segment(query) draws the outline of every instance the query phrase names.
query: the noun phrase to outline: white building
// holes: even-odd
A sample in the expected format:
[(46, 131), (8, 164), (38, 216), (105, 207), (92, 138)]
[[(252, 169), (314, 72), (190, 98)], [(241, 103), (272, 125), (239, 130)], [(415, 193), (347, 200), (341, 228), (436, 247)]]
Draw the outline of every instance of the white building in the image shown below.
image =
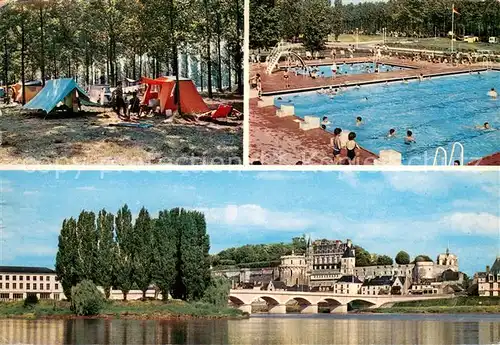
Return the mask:
[(50, 269), (41, 267), (27, 267), (5, 266), (0, 266), (0, 300), (20, 300), (25, 299), (27, 295), (34, 294), (40, 299), (48, 299), (61, 300), (65, 298), (63, 292), (61, 284), (56, 279), (56, 272)]
[(475, 274), (473, 283), (478, 285), (478, 296), (500, 296), (500, 257), (497, 257), (492, 267), (491, 268), (487, 267), (485, 272), (479, 272)]

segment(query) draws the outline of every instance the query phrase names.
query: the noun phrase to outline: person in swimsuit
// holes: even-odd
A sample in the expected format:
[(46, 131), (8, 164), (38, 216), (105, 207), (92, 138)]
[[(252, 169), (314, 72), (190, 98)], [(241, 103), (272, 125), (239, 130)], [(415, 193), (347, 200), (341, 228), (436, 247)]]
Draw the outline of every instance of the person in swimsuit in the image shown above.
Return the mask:
[(360, 126), (363, 125), (363, 121), (362, 117), (359, 117), (359, 115), (356, 119), (356, 126)]
[(393, 129), (390, 129), (388, 134), (387, 137), (390, 138), (396, 137), (396, 130), (392, 128)]
[(346, 144), (347, 154), (348, 159), (352, 162), (356, 157), (356, 150), (359, 149), (359, 145), (355, 142), (356, 134), (355, 132), (350, 132), (348, 136), (348, 140)]
[(290, 84), (289, 86), (289, 73), (288, 68), (287, 68), (284, 73), (284, 76), (283, 76), (285, 83), (285, 87), (288, 88), (289, 88)]
[(410, 145), (412, 143), (416, 143), (416, 141), (414, 137), (413, 136), (413, 132), (409, 130), (407, 132), (407, 136), (404, 138), (405, 144)]
[(333, 150), (334, 164), (337, 164), (339, 160), (341, 152), (342, 144), (340, 136), (341, 136), (342, 130), (341, 128), (335, 128), (334, 132), (334, 136), (331, 140), (331, 145), (333, 146)]

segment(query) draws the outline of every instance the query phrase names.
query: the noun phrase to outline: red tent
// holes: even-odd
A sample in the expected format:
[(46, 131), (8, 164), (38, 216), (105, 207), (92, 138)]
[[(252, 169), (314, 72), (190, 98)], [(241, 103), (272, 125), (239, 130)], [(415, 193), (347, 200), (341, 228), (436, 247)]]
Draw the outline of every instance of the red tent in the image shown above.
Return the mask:
[[(175, 91), (176, 81), (175, 77), (161, 77), (156, 79), (142, 78), (142, 83), (147, 85), (147, 89), (144, 95), (142, 103), (143, 105), (147, 105), (151, 99), (159, 99), (160, 103), (161, 113), (168, 109), (173, 111), (177, 110), (175, 102)], [(192, 80), (181, 78), (179, 81), (180, 103), (182, 112), (189, 114), (197, 114), (209, 112), (209, 109), (198, 92)]]

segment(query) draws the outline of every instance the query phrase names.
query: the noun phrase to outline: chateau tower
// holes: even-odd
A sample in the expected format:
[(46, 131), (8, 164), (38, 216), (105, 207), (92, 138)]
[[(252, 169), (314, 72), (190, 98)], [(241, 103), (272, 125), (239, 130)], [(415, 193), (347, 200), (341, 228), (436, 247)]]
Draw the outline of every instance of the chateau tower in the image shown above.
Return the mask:
[(281, 263), (279, 267), (279, 280), (283, 282), (288, 286), (300, 285), (304, 285), (308, 284), (307, 274), (307, 270), (306, 257), (303, 255), (297, 255), (292, 251), (292, 255), (281, 256)]
[(354, 274), (355, 262), (355, 250), (352, 245), (352, 241), (348, 238), (346, 248), (343, 255), (341, 259), (341, 271), (343, 275), (352, 275)]

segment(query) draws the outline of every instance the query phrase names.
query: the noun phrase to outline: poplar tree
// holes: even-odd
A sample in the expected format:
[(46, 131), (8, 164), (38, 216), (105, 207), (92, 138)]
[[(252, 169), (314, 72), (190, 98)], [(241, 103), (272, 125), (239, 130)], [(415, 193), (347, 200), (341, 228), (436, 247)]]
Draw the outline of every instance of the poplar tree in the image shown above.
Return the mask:
[(111, 288), (113, 283), (113, 279), (115, 256), (114, 229), (114, 215), (104, 209), (99, 212), (97, 220), (98, 253), (98, 264), (96, 268), (96, 283), (104, 288), (106, 298), (109, 298)]
[(132, 243), (133, 281), (142, 292), (144, 300), (152, 278), (152, 223), (153, 223), (148, 211), (143, 206), (135, 222), (131, 239)]
[(167, 300), (176, 276), (176, 260), (175, 260), (177, 251), (175, 231), (171, 219), (169, 210), (159, 211), (159, 217), (155, 220), (153, 228), (152, 255), (152, 280), (161, 291), (163, 300)]
[(116, 252), (114, 270), (115, 281), (116, 287), (122, 291), (124, 300), (127, 300), (127, 294), (132, 289), (133, 285), (132, 252), (131, 243), (133, 227), (132, 224), (132, 215), (130, 210), (126, 204), (118, 212), (115, 220), (116, 232)]
[(58, 251), (56, 257), (55, 269), (57, 274), (57, 278), (61, 284), (65, 295), (67, 299), (71, 299), (71, 287), (74, 286), (81, 281), (79, 274), (80, 268), (80, 264), (77, 253), (76, 222), (74, 218), (71, 218), (63, 221), (61, 231), (58, 240)]
[(81, 280), (89, 280), (96, 281), (96, 274), (98, 263), (97, 241), (96, 222), (96, 218), (94, 213), (83, 210), (80, 214), (77, 223), (77, 245), (76, 249), (78, 253), (80, 271), (79, 273)]

